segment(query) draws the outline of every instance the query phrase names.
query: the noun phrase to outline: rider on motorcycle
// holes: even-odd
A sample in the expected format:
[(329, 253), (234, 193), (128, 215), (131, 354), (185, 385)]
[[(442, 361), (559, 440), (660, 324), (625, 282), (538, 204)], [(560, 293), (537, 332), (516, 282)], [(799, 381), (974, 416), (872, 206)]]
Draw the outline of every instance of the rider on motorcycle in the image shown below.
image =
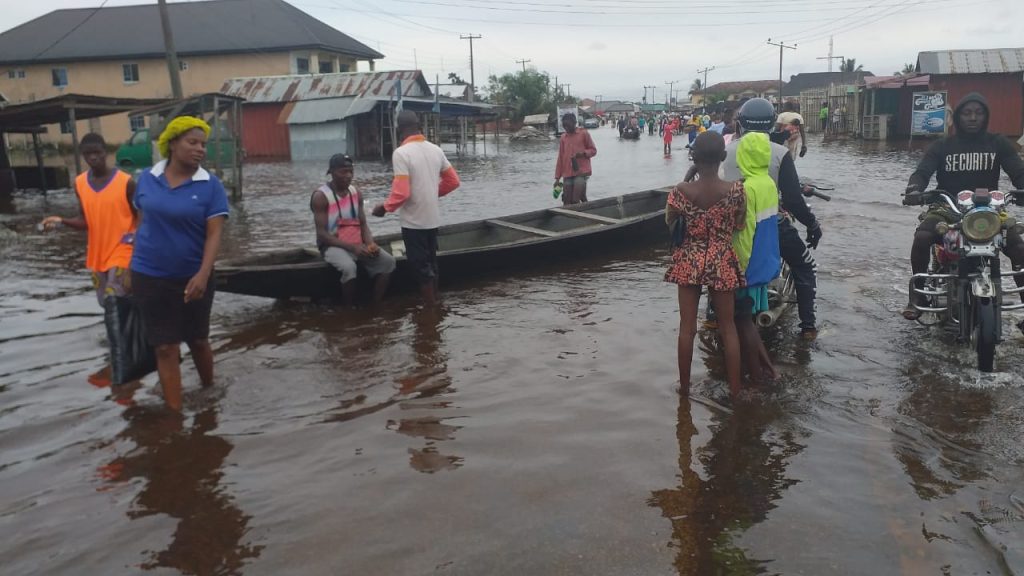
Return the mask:
[[(817, 338), (816, 319), (814, 308), (816, 295), (816, 265), (809, 249), (816, 248), (822, 236), (821, 226), (804, 199), (802, 186), (792, 157), (787, 147), (773, 142), (769, 173), (780, 192), (779, 240), (782, 259), (788, 264), (794, 283), (798, 302), (801, 336), (808, 341)], [(774, 107), (765, 98), (755, 98), (744, 103), (737, 115), (740, 138), (747, 132), (763, 132), (768, 133), (774, 129), (776, 117)], [(736, 151), (740, 139), (734, 138), (727, 147), (727, 157), (722, 166), (725, 180), (738, 180), (742, 178), (736, 163)], [(806, 244), (800, 238), (788, 215), (794, 218), (806, 227)]]
[[(954, 134), (934, 143), (929, 147), (909, 180), (905, 193), (920, 192), (926, 189), (934, 173), (937, 187), (954, 201), (960, 191), (981, 188), (995, 190), (999, 187), (1000, 170), (1005, 171), (1015, 188), (1024, 190), (1024, 162), (1008, 139), (1001, 135), (988, 133), (989, 107), (985, 98), (977, 93), (970, 93), (960, 101), (953, 113)], [(935, 228), (939, 222), (954, 223), (959, 219), (945, 203), (936, 203), (918, 217), (922, 221), (915, 232), (911, 256), (912, 269), (915, 274), (927, 272), (932, 244), (941, 244), (942, 238)], [(1024, 225), (1018, 224), (1007, 230), (1004, 252), (1010, 259), (1015, 270), (1024, 266)], [(909, 320), (917, 320), (922, 313), (909, 302), (902, 315)], [(917, 305), (926, 306), (925, 296), (914, 294)], [(1017, 286), (1024, 286), (1024, 276), (1014, 276)], [(1024, 332), (1024, 319), (1017, 326)]]

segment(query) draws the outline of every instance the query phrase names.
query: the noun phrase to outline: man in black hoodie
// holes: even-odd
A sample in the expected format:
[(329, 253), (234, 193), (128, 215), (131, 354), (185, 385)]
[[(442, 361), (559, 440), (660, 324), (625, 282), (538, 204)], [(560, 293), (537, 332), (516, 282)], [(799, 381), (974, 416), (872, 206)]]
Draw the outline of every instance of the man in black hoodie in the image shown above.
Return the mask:
[[(906, 189), (907, 193), (926, 190), (932, 174), (936, 176), (936, 187), (942, 190), (954, 200), (960, 191), (981, 188), (992, 190), (998, 189), (1001, 170), (1006, 172), (1015, 188), (1024, 190), (1024, 162), (1008, 139), (1001, 135), (988, 133), (989, 107), (985, 98), (977, 93), (970, 93), (963, 98), (954, 110), (953, 121), (956, 133), (930, 145), (911, 178)], [(912, 269), (915, 274), (927, 272), (931, 245), (942, 242), (935, 226), (940, 222), (953, 223), (955, 218), (944, 204), (936, 204), (928, 209), (915, 233), (911, 256)], [(1016, 225), (1007, 231), (1005, 251), (1016, 269), (1024, 266), (1024, 241), (1021, 236), (1024, 226)], [(902, 314), (906, 319), (915, 320), (921, 313), (909, 304)], [(1024, 278), (1014, 277), (1019, 285), (1024, 285)]]

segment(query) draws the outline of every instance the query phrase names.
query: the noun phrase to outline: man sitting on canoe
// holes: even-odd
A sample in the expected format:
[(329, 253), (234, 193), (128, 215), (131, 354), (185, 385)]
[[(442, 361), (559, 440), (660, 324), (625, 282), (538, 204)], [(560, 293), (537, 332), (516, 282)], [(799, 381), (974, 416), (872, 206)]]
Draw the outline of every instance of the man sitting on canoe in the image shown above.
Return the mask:
[(348, 155), (336, 154), (330, 158), (328, 173), (332, 179), (311, 193), (310, 206), (314, 216), (317, 245), (325, 260), (340, 272), (344, 305), (349, 306), (353, 304), (356, 289), (357, 263), (362, 264), (370, 276), (374, 278), (373, 302), (380, 302), (386, 292), (391, 274), (396, 266), (394, 258), (377, 246), (366, 221), (361, 194), (351, 183), (354, 175), (354, 162)]

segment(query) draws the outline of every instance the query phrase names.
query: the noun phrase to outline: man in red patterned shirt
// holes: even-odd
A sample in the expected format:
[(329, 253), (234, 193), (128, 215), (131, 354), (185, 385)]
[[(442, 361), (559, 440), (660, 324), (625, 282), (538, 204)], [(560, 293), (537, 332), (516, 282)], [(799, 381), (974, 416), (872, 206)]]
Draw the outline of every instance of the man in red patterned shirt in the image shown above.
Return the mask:
[(560, 140), (559, 149), (555, 173), (555, 185), (564, 179), (564, 186), (562, 195), (563, 205), (569, 205), (588, 201), (586, 195), (587, 181), (591, 174), (591, 158), (597, 154), (596, 146), (586, 129), (577, 128), (577, 120), (575, 115), (570, 112), (562, 116), (562, 124), (565, 130)]

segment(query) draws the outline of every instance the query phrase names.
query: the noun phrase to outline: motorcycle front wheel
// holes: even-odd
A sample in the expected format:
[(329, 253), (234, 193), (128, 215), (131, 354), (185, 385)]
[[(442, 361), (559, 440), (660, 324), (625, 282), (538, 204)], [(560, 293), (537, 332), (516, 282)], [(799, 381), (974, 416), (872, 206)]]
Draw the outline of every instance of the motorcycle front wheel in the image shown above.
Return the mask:
[(978, 369), (983, 372), (993, 372), (995, 348), (998, 341), (999, 331), (995, 302), (992, 298), (976, 298), (975, 303), (974, 321), (974, 339), (978, 362)]

